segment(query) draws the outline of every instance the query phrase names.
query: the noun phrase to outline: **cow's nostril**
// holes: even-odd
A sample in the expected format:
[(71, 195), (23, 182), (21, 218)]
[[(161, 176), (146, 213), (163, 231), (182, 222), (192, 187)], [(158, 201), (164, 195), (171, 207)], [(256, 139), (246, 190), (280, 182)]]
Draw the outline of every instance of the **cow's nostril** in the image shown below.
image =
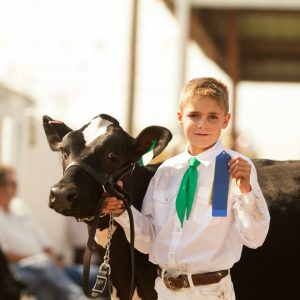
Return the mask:
[(52, 205), (55, 201), (55, 197), (56, 196), (52, 195), (50, 197), (50, 203), (52, 203)]
[(75, 193), (77, 192), (71, 192), (67, 195), (67, 199), (70, 203), (71, 202), (75, 199), (77, 194)]
[(55, 192), (55, 188), (51, 188), (50, 194), (49, 197), (49, 204), (50, 208), (52, 208), (56, 200)]
[(67, 187), (69, 188), (62, 187), (58, 185), (59, 186), (53, 186), (50, 191), (49, 200), (49, 207), (58, 211), (62, 209), (66, 210), (67, 209), (71, 209), (73, 205), (73, 201), (75, 201), (77, 197), (77, 193), (76, 189)]

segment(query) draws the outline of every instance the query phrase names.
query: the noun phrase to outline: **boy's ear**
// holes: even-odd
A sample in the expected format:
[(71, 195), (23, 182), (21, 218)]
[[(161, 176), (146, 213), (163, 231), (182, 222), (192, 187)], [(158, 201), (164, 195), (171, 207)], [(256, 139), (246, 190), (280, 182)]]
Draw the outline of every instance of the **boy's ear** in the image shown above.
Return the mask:
[(224, 120), (222, 128), (224, 129), (228, 126), (231, 116), (230, 112), (229, 114), (228, 112), (226, 115), (225, 113)]
[(177, 113), (177, 117), (179, 126), (183, 127), (181, 126), (183, 126), (182, 119), (182, 115), (181, 111), (178, 111)]

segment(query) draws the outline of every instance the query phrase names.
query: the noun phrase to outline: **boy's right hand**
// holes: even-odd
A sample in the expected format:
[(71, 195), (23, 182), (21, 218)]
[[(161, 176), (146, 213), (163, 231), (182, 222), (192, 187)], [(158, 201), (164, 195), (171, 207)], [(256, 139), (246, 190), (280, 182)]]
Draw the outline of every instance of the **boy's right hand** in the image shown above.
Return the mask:
[(112, 213), (113, 213), (114, 216), (118, 216), (122, 214), (125, 210), (122, 199), (120, 200), (113, 196), (109, 196), (105, 198), (101, 211), (101, 213), (107, 214)]

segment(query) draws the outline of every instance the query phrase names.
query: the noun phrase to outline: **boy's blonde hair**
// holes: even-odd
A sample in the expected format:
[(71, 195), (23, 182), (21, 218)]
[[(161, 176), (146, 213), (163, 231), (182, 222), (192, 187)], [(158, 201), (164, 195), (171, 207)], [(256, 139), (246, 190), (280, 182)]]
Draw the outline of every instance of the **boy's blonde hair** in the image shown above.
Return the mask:
[(226, 85), (219, 81), (214, 78), (208, 77), (204, 77), (200, 78), (196, 78), (189, 81), (185, 84), (181, 92), (179, 107), (181, 111), (187, 102), (193, 98), (197, 97), (201, 97), (205, 96), (214, 98), (218, 103), (220, 105), (224, 108), (226, 114), (229, 110), (228, 90)]

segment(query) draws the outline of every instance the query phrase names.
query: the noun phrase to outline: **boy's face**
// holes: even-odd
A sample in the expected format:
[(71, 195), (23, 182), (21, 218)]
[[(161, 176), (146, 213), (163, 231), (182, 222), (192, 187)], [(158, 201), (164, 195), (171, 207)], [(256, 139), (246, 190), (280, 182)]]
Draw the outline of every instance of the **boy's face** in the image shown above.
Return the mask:
[(205, 151), (213, 146), (219, 138), (222, 129), (226, 128), (230, 119), (230, 114), (225, 112), (224, 108), (214, 99), (210, 97), (201, 97), (192, 99), (185, 104), (182, 110), (177, 113), (180, 126), (183, 127), (184, 134), (188, 141), (188, 145), (190, 154), (196, 155)]

